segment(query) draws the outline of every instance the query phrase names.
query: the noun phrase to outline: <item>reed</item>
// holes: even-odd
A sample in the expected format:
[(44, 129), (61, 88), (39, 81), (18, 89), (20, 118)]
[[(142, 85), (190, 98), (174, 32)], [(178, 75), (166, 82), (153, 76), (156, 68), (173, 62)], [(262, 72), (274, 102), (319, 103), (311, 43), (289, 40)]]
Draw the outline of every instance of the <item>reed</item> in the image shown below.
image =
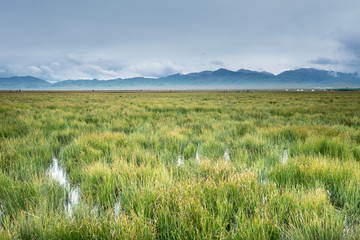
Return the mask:
[[(300, 92), (251, 92), (247, 93), (223, 92), (143, 93), (68, 92), (48, 93), (40, 92), (2, 93), (0, 95), (0, 239), (296, 239), (351, 239), (360, 237), (360, 162), (360, 94), (356, 92)], [(58, 160), (67, 182), (65, 188), (49, 174), (55, 156)], [(69, 210), (73, 188), (79, 195), (79, 202)]]

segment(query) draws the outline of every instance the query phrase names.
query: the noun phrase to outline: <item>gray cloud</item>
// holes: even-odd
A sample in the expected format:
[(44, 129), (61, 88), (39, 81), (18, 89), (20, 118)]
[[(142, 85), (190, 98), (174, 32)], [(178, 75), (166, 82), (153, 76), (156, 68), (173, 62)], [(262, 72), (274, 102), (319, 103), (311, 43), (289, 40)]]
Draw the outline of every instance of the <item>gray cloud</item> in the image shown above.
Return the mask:
[(350, 59), (347, 60), (343, 62), (343, 65), (347, 66), (352, 70), (360, 72), (360, 33), (355, 33), (357, 34), (351, 34), (347, 35), (345, 34), (340, 37), (339, 40), (342, 45), (342, 49), (343, 49), (351, 55)]
[(310, 59), (310, 63), (322, 65), (334, 65), (339, 63), (339, 61), (337, 60), (327, 58), (319, 57), (319, 58), (311, 60)]
[(33, 1), (4, 0), (0, 9), (0, 27), (1, 31), (0, 46), (0, 75), (33, 75), (53, 80), (83, 78), (94, 78), (107, 79), (116, 77), (149, 76), (155, 77), (180, 72), (211, 70), (221, 67), (237, 70), (243, 68), (254, 70), (264, 70), (275, 73), (294, 68), (305, 67), (336, 68), (337, 71), (360, 71), (359, 31), (358, 27), (360, 2), (356, 0), (330, 0), (326, 2), (306, 0), (300, 1), (277, 0), (271, 1), (264, 0), (254, 1), (220, 0), (174, 1), (154, 0), (114, 1), (82, 0), (72, 1), (68, 0), (58, 1), (37, 0)]
[(339, 43), (338, 50), (338, 56), (337, 54), (338, 59), (322, 57), (317, 58), (309, 61), (311, 64), (320, 65), (326, 66), (331, 69), (339, 69), (350, 72), (360, 72), (360, 34), (356, 33), (352, 33), (340, 31), (334, 34), (334, 39)]
[(210, 61), (210, 64), (218, 66), (223, 66), (224, 64), (224, 62), (220, 60), (212, 60), (214, 61)]

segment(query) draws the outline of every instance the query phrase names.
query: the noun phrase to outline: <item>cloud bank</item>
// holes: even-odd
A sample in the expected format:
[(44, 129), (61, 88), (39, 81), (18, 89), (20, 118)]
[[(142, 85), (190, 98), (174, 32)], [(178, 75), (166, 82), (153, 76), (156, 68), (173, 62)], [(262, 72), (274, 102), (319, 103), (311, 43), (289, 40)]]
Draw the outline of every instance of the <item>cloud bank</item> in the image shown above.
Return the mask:
[(335, 71), (360, 72), (360, 31), (358, 25), (360, 21), (360, 2), (356, 0), (341, 1), (331, 0), (325, 2), (305, 0), (301, 1), (273, 0), (246, 1), (226, 0), (169, 1), (159, 0), (110, 1), (103, 2), (95, 0), (61, 1), (38, 0), (34, 1), (16, 1), (4, 0), (0, 9), (0, 76), (31, 75), (53, 81), (68, 79), (108, 79), (140, 76), (151, 77), (159, 77), (179, 72), (184, 73), (206, 70), (213, 70), (221, 67), (236, 70), (244, 68), (275, 73), (302, 67), (313, 67)]

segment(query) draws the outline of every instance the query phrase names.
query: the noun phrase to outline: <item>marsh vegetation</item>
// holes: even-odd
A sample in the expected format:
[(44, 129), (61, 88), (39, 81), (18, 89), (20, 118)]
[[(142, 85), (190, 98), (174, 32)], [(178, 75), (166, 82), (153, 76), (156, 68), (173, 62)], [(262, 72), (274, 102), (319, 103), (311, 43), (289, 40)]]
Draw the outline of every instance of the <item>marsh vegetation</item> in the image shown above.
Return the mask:
[(191, 93), (69, 93), (22, 93), (0, 93), (0, 238), (13, 239), (183, 239), (346, 239), (360, 238), (360, 93), (309, 92)]

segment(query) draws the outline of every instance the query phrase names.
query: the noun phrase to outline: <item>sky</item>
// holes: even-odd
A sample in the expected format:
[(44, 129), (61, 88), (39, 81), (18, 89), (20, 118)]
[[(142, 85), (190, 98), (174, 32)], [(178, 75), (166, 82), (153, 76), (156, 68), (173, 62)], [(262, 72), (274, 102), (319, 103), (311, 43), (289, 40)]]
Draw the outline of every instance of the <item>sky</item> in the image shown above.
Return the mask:
[(50, 81), (73, 79), (107, 79), (137, 77), (159, 77), (177, 73), (186, 73), (223, 68), (232, 70), (247, 69), (258, 71), (266, 71), (277, 74), (283, 71), (305, 67), (346, 72), (360, 72), (360, 1), (355, 0), (194, 0), (5, 0), (0, 0), (0, 77), (11, 76), (34, 76)]

